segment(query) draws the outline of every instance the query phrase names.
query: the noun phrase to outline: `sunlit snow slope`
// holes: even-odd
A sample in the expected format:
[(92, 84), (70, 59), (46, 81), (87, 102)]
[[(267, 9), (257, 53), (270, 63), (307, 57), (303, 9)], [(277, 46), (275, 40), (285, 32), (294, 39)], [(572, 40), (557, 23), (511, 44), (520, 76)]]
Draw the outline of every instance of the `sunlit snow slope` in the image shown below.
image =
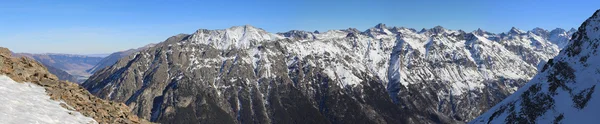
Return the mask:
[(83, 116), (83, 115), (76, 111), (72, 111), (60, 106), (61, 102), (55, 101), (50, 99), (50, 96), (46, 95), (45, 89), (37, 85), (29, 83), (19, 83), (4, 75), (0, 75), (0, 101), (2, 101), (2, 105), (0, 105), (0, 123), (13, 124), (32, 124), (36, 123), (59, 124), (70, 124), (93, 123), (98, 123), (91, 118)]
[(559, 54), (553, 59), (549, 60), (532, 80), (513, 94), (471, 122), (472, 123), (539, 123), (543, 124), (554, 123), (596, 123), (600, 122), (598, 115), (600, 111), (600, 92), (595, 92), (599, 87), (595, 87), (600, 81), (600, 55), (598, 55), (598, 47), (600, 44), (600, 9), (580, 26), (578, 30), (573, 36), (571, 40)]

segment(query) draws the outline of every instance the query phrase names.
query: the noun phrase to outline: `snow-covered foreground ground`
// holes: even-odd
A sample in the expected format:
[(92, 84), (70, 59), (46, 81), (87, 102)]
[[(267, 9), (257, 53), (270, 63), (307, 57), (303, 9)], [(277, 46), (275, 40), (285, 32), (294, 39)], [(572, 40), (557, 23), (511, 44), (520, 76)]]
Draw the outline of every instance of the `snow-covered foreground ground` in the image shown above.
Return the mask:
[(19, 83), (4, 75), (0, 75), (0, 101), (3, 103), (0, 106), (0, 123), (13, 124), (23, 124), (44, 123), (42, 124), (51, 123), (61, 124), (98, 123), (91, 118), (83, 116), (83, 115), (76, 111), (71, 111), (62, 107), (58, 101), (51, 100), (43, 87), (29, 83)]

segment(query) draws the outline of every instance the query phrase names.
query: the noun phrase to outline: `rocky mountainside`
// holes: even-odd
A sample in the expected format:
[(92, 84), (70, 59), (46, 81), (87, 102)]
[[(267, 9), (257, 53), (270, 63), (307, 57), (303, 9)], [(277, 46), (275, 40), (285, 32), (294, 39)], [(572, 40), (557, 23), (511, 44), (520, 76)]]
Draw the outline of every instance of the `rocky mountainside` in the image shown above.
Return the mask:
[[(77, 79), (72, 82), (82, 83), (88, 77), (92, 74), (85, 71), (89, 69), (95, 65), (102, 60), (102, 57), (91, 57), (82, 55), (62, 54), (56, 54), (52, 53), (44, 54), (38, 54), (20, 53), (16, 53), (13, 55), (18, 57), (23, 56), (32, 58), (36, 60), (46, 66), (54, 69), (50, 70), (52, 74), (58, 75), (60, 80), (67, 80), (72, 81), (71, 78), (76, 77)], [(66, 72), (73, 76), (66, 75), (63, 73)]]
[(513, 94), (471, 122), (472, 123), (575, 123), (596, 123), (600, 120), (597, 116), (598, 110), (600, 110), (600, 100), (595, 97), (600, 97), (599, 93), (595, 91), (597, 83), (600, 81), (600, 55), (598, 55), (600, 35), (600, 10), (598, 10), (588, 19), (581, 25), (570, 41), (558, 55), (541, 66), (538, 74), (528, 83)]
[[(112, 102), (95, 97), (82, 87), (74, 83), (62, 81), (52, 74), (41, 64), (32, 59), (25, 57), (13, 57), (8, 49), (0, 47), (0, 79), (2, 79), (2, 88), (17, 84), (10, 84), (13, 83), (20, 82), (24, 83), (27, 82), (38, 86), (28, 86), (33, 88), (39, 87), (43, 88), (48, 95), (44, 97), (48, 97), (54, 102), (52, 103), (60, 102), (63, 108), (80, 113), (84, 116), (93, 118), (98, 123), (148, 123), (147, 121), (138, 119), (138, 117), (130, 112), (128, 107), (122, 103)], [(35, 113), (33, 111), (39, 111), (48, 110), (48, 108), (41, 108), (37, 109), (34, 107), (47, 106), (49, 101), (41, 99), (30, 99), (33, 98), (38, 98), (33, 92), (43, 90), (32, 90), (32, 92), (24, 92), (19, 94), (21, 98), (42, 101), (38, 103), (20, 103), (20, 105), (27, 108), (10, 108), (10, 110), (0, 110), (2, 112), (13, 110), (32, 110), (30, 111), (19, 111), (16, 113), (9, 113), (15, 117), (5, 118), (9, 120), (23, 118), (29, 118), (35, 120), (59, 119), (57, 118), (42, 118), (52, 116), (63, 115), (68, 116), (76, 113), (53, 113), (61, 111), (44, 111), (45, 114), (54, 114), (52, 115), (41, 115), (38, 117), (28, 114), (18, 114), (21, 113)], [(12, 102), (10, 103), (5, 104), (2, 108), (11, 106), (13, 102), (23, 101), (27, 101), (29, 100), (13, 99), (7, 99)], [(22, 89), (4, 89), (1, 93), (15, 93), (14, 90), (24, 90)], [(19, 122), (26, 122), (32, 120), (15, 120)], [(4, 78), (5, 76), (10, 77), (10, 81)], [(11, 95), (9, 94), (0, 94), (1, 95)], [(31, 116), (29, 117), (21, 117), (23, 116)], [(7, 96), (11, 97), (15, 96)], [(59, 122), (51, 122), (55, 123)]]
[[(410, 28), (396, 27), (388, 27), (383, 24), (379, 24), (363, 32), (353, 28), (320, 32), (292, 31), (275, 34), (248, 25), (219, 30), (211, 30), (201, 29), (189, 35), (185, 34), (174, 36), (159, 44), (119, 60), (116, 64), (97, 72), (83, 84), (90, 92), (102, 98), (124, 102), (139, 116), (157, 122), (182, 123), (190, 122), (211, 123), (453, 123), (467, 121), (476, 117), (509, 95), (526, 82), (537, 72), (537, 66), (540, 61), (545, 61), (559, 53), (559, 47), (553, 43), (551, 33), (541, 34), (534, 31), (524, 31), (514, 28), (505, 33), (495, 34), (481, 30), (470, 32), (449, 30), (439, 26), (418, 31)], [(566, 32), (557, 29), (550, 32)]]
[(46, 65), (43, 64), (51, 74), (56, 75), (59, 80), (63, 80), (78, 83), (82, 83), (81, 80), (78, 79), (77, 76), (74, 76), (65, 71), (64, 71), (61, 69), (56, 68), (52, 66)]
[(110, 66), (114, 64), (120, 59), (124, 57), (128, 56), (136, 52), (147, 49), (154, 46), (156, 44), (148, 44), (148, 45), (135, 49), (131, 49), (123, 51), (116, 52), (111, 54), (107, 56), (102, 58), (98, 63), (91, 68), (85, 71), (91, 74), (95, 73), (95, 72), (104, 68)]

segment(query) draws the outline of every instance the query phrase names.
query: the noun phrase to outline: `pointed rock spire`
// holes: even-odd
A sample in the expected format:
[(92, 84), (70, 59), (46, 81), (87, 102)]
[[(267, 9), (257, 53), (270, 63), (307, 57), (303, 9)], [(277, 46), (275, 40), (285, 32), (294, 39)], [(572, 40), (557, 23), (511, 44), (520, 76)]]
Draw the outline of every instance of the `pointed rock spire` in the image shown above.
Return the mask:
[(380, 23), (376, 25), (375, 28), (380, 29), (387, 29), (386, 25), (382, 23)]
[(429, 31), (425, 28), (422, 28), (418, 33), (421, 33)]
[(429, 32), (436, 34), (445, 32), (446, 29), (441, 26), (436, 26), (433, 28), (428, 30), (431, 31)]
[(509, 34), (520, 34), (524, 32), (515, 27), (512, 27), (508, 33)]
[(577, 31), (577, 29), (573, 28), (572, 27), (569, 31), (569, 33), (573, 33)]
[(482, 35), (486, 34), (486, 31), (485, 31), (480, 28), (479, 28), (473, 32), (474, 34), (478, 35)]

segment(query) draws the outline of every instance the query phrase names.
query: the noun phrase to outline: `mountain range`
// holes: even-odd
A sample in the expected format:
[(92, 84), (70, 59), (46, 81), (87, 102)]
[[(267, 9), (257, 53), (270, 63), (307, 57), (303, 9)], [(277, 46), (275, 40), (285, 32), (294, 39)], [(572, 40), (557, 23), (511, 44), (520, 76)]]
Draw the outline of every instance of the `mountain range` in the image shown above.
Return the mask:
[(379, 24), (364, 31), (353, 28), (323, 32), (311, 32), (295, 30), (281, 33), (270, 33), (262, 29), (247, 25), (218, 30), (200, 29), (191, 34), (179, 34), (157, 44), (134, 53), (117, 61), (114, 65), (98, 70), (82, 85), (92, 93), (99, 97), (125, 103), (132, 108), (134, 114), (154, 122), (175, 123), (366, 123), (452, 123), (468, 121), (478, 116), (525, 84), (537, 73), (538, 64), (555, 56), (564, 45), (568, 43), (574, 30), (555, 29), (550, 31), (539, 28), (529, 31), (524, 31), (514, 28), (507, 32), (498, 34), (487, 32), (480, 29), (472, 32), (465, 32), (461, 30), (449, 30), (439, 26), (418, 31), (412, 28), (394, 27)]

